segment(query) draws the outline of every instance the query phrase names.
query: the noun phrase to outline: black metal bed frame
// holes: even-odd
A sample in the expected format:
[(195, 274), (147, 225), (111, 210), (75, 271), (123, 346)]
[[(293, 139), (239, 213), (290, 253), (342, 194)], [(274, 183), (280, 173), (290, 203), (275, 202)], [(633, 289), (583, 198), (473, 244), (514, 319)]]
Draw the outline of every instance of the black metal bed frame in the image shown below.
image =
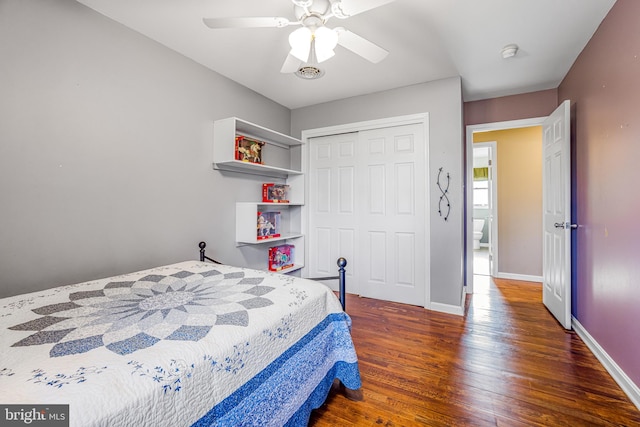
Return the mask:
[[(344, 311), (346, 308), (346, 293), (345, 272), (345, 268), (347, 264), (347, 260), (341, 256), (337, 261), (338, 269), (338, 276), (310, 278), (307, 279), (316, 281), (329, 280), (339, 280), (339, 298), (341, 305)], [(203, 241), (199, 243), (200, 253), (200, 261), (202, 262), (209, 261), (218, 264), (223, 264), (216, 260), (209, 257), (205, 254), (206, 243)]]

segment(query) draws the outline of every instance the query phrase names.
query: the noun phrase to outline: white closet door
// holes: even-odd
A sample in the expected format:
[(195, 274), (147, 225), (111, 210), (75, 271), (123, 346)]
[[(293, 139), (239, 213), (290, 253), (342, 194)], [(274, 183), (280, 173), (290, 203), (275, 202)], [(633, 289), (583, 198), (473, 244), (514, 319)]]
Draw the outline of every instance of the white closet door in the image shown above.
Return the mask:
[(314, 138), (309, 143), (310, 160), (309, 179), (309, 224), (308, 242), (309, 252), (308, 268), (310, 277), (318, 277), (335, 276), (337, 268), (336, 262), (339, 257), (347, 258), (346, 274), (349, 293), (360, 293), (353, 278), (357, 270), (357, 260), (355, 252), (356, 237), (355, 194), (355, 160), (358, 133), (345, 134)]
[(309, 252), (309, 268), (312, 276), (325, 274), (335, 270), (335, 258), (345, 256), (348, 261), (347, 291), (369, 297), (424, 306), (425, 291), (425, 183), (426, 149), (422, 125), (405, 125), (312, 139), (310, 143)]
[(357, 159), (358, 178), (356, 199), (359, 233), (358, 247), (361, 251), (359, 275), (361, 294), (369, 297), (424, 306), (425, 278), (425, 176), (425, 148), (422, 127), (418, 124), (359, 132), (359, 155)]

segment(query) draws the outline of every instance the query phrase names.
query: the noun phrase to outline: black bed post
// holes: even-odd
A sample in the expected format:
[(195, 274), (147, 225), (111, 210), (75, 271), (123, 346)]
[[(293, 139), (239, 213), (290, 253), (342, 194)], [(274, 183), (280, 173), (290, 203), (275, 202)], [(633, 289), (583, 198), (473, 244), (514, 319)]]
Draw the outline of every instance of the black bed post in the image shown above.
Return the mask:
[(200, 252), (200, 261), (203, 262), (205, 261), (205, 251), (206, 243), (203, 241), (202, 240), (199, 244)]
[(205, 255), (206, 242), (202, 241), (198, 245), (200, 249), (200, 261), (203, 262), (206, 260), (210, 261), (216, 264), (222, 264), (222, 263)]
[(345, 268), (347, 264), (347, 260), (341, 256), (337, 261), (337, 264), (339, 268), (339, 289), (340, 301), (344, 312), (346, 306), (346, 302), (345, 279)]

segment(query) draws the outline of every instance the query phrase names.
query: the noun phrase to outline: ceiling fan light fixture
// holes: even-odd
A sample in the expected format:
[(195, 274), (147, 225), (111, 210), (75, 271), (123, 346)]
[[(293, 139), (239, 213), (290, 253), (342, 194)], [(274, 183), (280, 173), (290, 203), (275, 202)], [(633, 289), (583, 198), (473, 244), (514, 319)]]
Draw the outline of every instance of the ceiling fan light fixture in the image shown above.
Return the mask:
[(334, 50), (338, 42), (338, 35), (335, 31), (323, 26), (316, 29), (314, 35), (314, 43), (317, 62), (320, 63), (334, 56)]
[(292, 32), (289, 36), (289, 43), (291, 47), (290, 55), (292, 55), (301, 61), (305, 62), (308, 60), (311, 46), (311, 43), (313, 35), (310, 30), (306, 27), (301, 27)]
[[(325, 73), (324, 69), (320, 68), (318, 64), (319, 62), (317, 58), (317, 51), (315, 46), (316, 42), (315, 36), (311, 42), (310, 47), (311, 45), (308, 61), (298, 67), (299, 68), (295, 71), (295, 75), (305, 80), (310, 80), (317, 79), (323, 76)], [(333, 52), (330, 53), (333, 55)]]

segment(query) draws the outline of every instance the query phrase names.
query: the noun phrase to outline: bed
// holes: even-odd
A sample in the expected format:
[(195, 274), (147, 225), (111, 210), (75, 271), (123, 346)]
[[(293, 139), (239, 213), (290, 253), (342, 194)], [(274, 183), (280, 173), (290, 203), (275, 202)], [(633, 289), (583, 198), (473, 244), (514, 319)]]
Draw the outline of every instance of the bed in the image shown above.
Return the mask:
[(311, 411), (323, 403), (336, 378), (347, 388), (357, 390), (361, 385), (356, 354), (350, 335), (351, 321), (333, 292), (325, 284), (286, 275), (211, 263), (204, 261), (186, 261), (144, 271), (0, 299), (0, 404), (43, 405), (68, 404), (70, 426), (172, 426), (307, 425)]

